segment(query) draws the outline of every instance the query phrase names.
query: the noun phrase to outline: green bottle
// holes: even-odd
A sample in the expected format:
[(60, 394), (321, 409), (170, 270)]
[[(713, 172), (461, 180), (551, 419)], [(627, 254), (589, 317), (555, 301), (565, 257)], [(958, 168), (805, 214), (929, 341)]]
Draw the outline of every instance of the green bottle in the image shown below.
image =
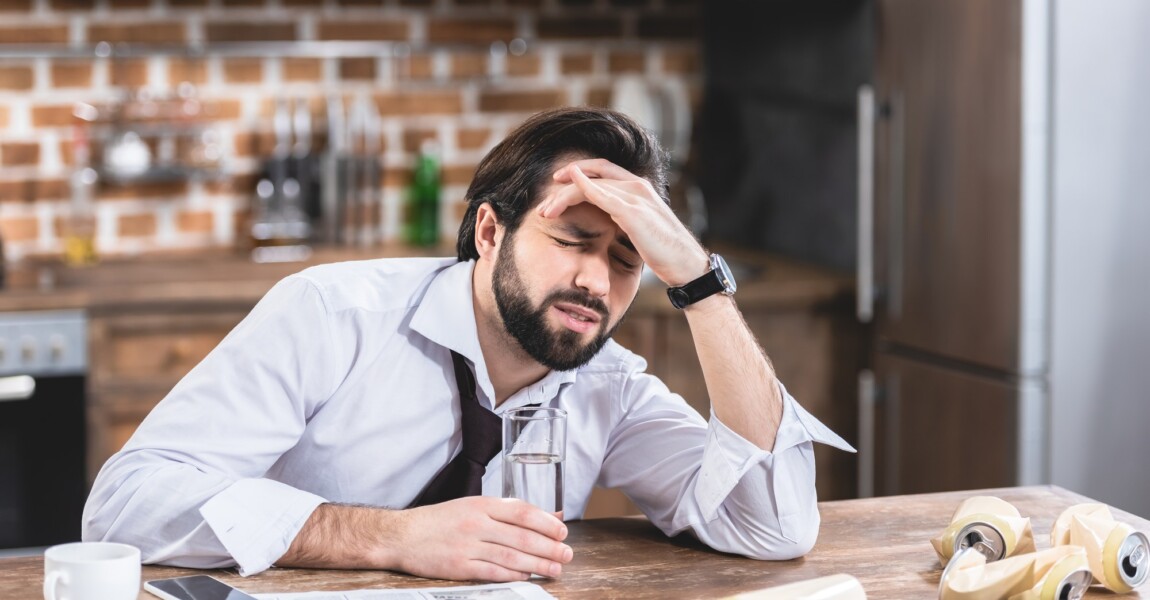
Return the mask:
[(441, 180), (441, 172), (438, 143), (429, 139), (423, 142), (415, 163), (407, 193), (405, 212), (405, 237), (407, 243), (416, 246), (433, 246), (439, 244), (439, 215)]

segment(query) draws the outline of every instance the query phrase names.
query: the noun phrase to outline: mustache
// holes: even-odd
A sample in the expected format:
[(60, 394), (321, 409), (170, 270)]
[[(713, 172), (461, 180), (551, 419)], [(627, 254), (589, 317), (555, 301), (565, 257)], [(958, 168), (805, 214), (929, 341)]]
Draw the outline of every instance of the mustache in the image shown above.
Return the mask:
[(593, 296), (586, 292), (575, 289), (566, 289), (552, 292), (545, 299), (543, 305), (548, 306), (560, 302), (564, 302), (578, 305), (593, 311), (599, 314), (605, 320), (608, 316), (608, 310), (604, 302), (600, 299)]

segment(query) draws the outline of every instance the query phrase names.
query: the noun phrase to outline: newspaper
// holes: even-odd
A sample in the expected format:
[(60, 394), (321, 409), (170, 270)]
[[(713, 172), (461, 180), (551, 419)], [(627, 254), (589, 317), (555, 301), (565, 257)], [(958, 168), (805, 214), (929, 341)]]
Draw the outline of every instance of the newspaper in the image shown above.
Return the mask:
[(547, 600), (556, 598), (539, 586), (525, 582), (436, 588), (408, 589), (374, 589), (349, 591), (253, 594), (258, 600)]

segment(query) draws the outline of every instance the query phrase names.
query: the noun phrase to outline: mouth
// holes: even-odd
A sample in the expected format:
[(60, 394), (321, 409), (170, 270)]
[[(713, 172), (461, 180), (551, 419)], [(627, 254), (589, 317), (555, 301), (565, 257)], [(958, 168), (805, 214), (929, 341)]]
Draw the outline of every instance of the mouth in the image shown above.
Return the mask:
[(568, 303), (556, 303), (551, 306), (559, 315), (567, 328), (580, 333), (591, 331), (597, 328), (602, 319), (601, 315), (597, 312), (593, 310), (579, 305)]

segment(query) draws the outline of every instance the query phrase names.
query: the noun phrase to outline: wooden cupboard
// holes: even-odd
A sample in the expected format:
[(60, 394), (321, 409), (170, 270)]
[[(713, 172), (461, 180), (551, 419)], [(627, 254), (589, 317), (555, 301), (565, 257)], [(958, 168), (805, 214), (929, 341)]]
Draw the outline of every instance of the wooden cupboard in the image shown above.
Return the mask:
[(109, 457), (120, 449), (151, 410), (191, 368), (198, 364), (252, 308), (246, 302), (232, 305), (210, 305), (195, 309), (188, 307), (176, 310), (163, 306), (146, 307), (125, 312), (94, 311), (89, 320), (89, 352), (88, 407), (89, 435), (88, 469), (90, 481)]

